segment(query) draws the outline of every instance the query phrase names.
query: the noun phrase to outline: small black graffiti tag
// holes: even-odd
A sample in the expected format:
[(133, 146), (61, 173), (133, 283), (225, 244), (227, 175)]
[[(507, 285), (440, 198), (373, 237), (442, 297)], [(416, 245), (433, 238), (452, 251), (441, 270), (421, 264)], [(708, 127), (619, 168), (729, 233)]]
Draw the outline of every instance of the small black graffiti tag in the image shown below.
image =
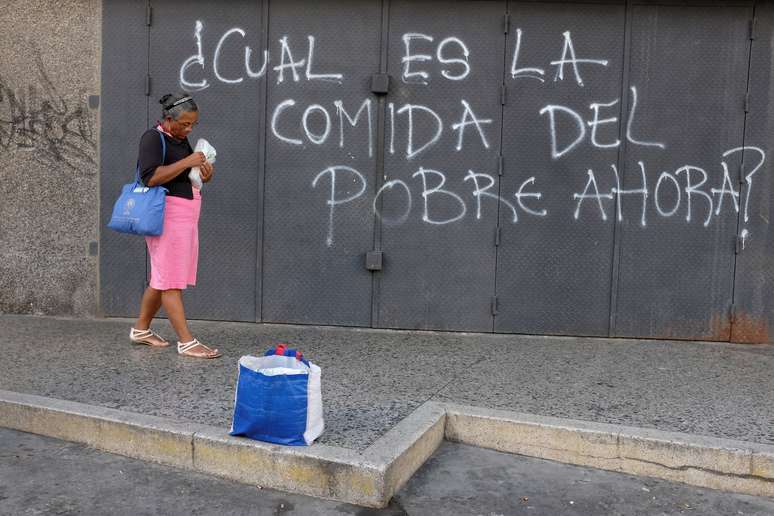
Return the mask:
[(13, 88), (4, 76), (0, 74), (0, 150), (29, 149), (33, 158), (45, 165), (62, 167), (87, 173), (96, 173), (96, 167), (84, 167), (84, 165), (95, 165), (96, 143), (92, 121), (84, 97), (75, 102), (67, 101), (65, 96), (59, 93), (46, 72), (42, 58), (37, 52), (36, 65), (38, 73), (38, 82), (21, 88)]

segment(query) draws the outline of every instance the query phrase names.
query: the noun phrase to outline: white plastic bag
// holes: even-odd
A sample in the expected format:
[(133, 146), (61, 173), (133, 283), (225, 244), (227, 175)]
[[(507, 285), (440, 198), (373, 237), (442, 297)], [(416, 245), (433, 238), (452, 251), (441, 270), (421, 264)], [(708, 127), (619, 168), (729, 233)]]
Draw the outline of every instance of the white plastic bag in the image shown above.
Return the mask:
[[(211, 163), (215, 163), (216, 151), (207, 140), (201, 138), (197, 141), (194, 152), (200, 152), (204, 153), (206, 160)], [(189, 178), (193, 186), (198, 189), (201, 189), (203, 185), (201, 177), (200, 167), (192, 167), (189, 173)]]

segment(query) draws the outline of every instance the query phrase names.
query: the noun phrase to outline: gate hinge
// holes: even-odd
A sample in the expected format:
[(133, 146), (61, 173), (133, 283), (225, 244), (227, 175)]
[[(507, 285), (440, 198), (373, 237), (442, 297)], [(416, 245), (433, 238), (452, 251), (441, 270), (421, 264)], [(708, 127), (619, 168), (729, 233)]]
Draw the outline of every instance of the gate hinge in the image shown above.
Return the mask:
[(745, 113), (749, 113), (750, 109), (750, 93), (746, 91), (744, 98), (744, 111)]
[(507, 88), (505, 84), (501, 85), (501, 105), (505, 105), (506, 104), (507, 96)]
[(152, 11), (153, 9), (149, 2), (146, 8), (146, 26), (151, 26), (152, 24)]
[(491, 299), (491, 312), (493, 316), (494, 316), (498, 315), (499, 311), (499, 303), (498, 296), (493, 296)]
[(744, 240), (741, 235), (736, 235), (735, 238), (735, 254), (739, 254), (743, 248), (744, 244)]
[(366, 253), (366, 261), (365, 265), (367, 270), (372, 271), (381, 271), (383, 267), (383, 251), (370, 251)]
[(501, 239), (501, 228), (499, 225), (496, 229), (495, 234), (495, 245), (496, 247), (500, 245)]
[(504, 172), (504, 159), (502, 155), (501, 155), (499, 156), (498, 157), (498, 176), (502, 176)]
[(729, 321), (732, 325), (736, 322), (737, 316), (737, 307), (732, 303), (729, 310)]
[(758, 18), (754, 17), (750, 19), (749, 24), (749, 39), (754, 41), (755, 37), (755, 32), (757, 21), (757, 19)]
[(509, 34), (510, 24), (510, 15), (506, 13), (504, 16), (503, 26), (503, 30), (505, 34)]
[(145, 86), (145, 94), (146, 96), (150, 96), (151, 90), (151, 77), (150, 75), (146, 75)]
[(389, 93), (390, 77), (388, 74), (373, 74), (371, 77), (371, 92), (376, 94), (383, 95)]

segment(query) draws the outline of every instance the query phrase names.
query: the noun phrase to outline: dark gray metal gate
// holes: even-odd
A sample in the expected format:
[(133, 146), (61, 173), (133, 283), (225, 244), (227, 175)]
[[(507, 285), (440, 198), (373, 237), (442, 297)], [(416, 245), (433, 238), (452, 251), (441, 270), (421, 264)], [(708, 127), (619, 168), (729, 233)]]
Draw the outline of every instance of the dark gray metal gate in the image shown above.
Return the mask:
[[(379, 3), (348, 0), (313, 4), (299, 0), (271, 3), (269, 46), (274, 65), (268, 77), (268, 119), (264, 221), (263, 319), (267, 321), (369, 326), (371, 319), (371, 273), (365, 269), (363, 255), (373, 247), (373, 220), (369, 200), (373, 194), (375, 170), (376, 110), (375, 99), (369, 88), (371, 75), (379, 69), (381, 13)], [(292, 60), (300, 66), (288, 67)]]
[(100, 287), (101, 311), (107, 315), (134, 316), (146, 283), (145, 246), (137, 238), (112, 232), (106, 228), (114, 202), (123, 184), (131, 180), (137, 158), (137, 143), (142, 132), (148, 127), (147, 110), (148, 98), (145, 94), (145, 81), (148, 65), (148, 27), (146, 23), (146, 0), (104, 0), (103, 7), (104, 16), (102, 30), (102, 88), (100, 136), (100, 201), (101, 205), (100, 258)]
[(253, 0), (228, 1), (228, 9), (218, 10), (218, 16), (205, 16), (214, 9), (211, 1), (174, 0), (154, 3), (150, 40), (150, 92), (149, 119), (152, 123), (159, 118), (160, 106), (156, 101), (162, 94), (180, 89), (181, 62), (190, 59), (190, 65), (183, 70), (184, 78), (200, 106), (200, 123), (190, 138), (192, 146), (200, 136), (211, 142), (218, 152), (215, 181), (202, 189), (202, 208), (200, 224), (200, 249), (197, 285), (186, 298), (186, 310), (189, 317), (254, 321), (259, 310), (256, 303), (258, 199), (258, 144), (262, 130), (263, 106), (260, 101), (259, 82), (246, 80), (244, 61), (247, 46), (261, 54), (261, 5)]
[(734, 296), (731, 340), (738, 342), (771, 342), (774, 299), (774, 235), (770, 222), (772, 218), (772, 193), (774, 189), (772, 162), (763, 154), (769, 152), (774, 132), (774, 119), (770, 102), (774, 88), (771, 63), (771, 42), (774, 37), (774, 5), (770, 2), (755, 2), (755, 22), (750, 33), (752, 47), (748, 88), (748, 115), (746, 119), (743, 157), (743, 162), (739, 176), (742, 181), (740, 196), (742, 205), (738, 218)]
[(384, 182), (379, 200), (384, 268), (380, 284), (378, 327), (491, 331), (495, 238), (498, 203), (489, 197), (472, 195), (479, 186), (482, 191), (492, 182), (490, 193), (496, 196), (501, 115), (500, 86), (502, 82), (504, 6), (502, 2), (453, 2), (444, 5), (444, 16), (438, 16), (434, 2), (399, 1), (390, 3), (389, 74), (393, 82), (387, 101)]
[[(609, 190), (615, 186), (614, 167), (618, 167), (620, 104), (625, 12), (621, 5), (530, 4), (510, 3), (512, 29), (508, 38), (508, 97), (505, 108), (503, 140), (504, 172), (502, 183), (504, 196), (519, 207), (518, 220), (514, 222), (510, 212), (501, 210), (502, 242), (498, 251), (497, 288), (499, 309), (495, 331), (587, 335), (607, 335), (615, 213)], [(596, 112), (601, 121), (592, 131), (587, 125)], [(574, 57), (583, 61), (566, 63)]]
[(631, 195), (623, 200), (624, 218), (621, 227), (614, 335), (721, 340), (729, 339), (729, 312), (732, 300), (735, 234), (737, 217), (731, 193), (718, 195), (724, 184), (723, 162), (727, 163), (732, 185), (725, 188), (738, 190), (739, 152), (723, 157), (726, 152), (742, 145), (749, 46), (748, 30), (752, 13), (749, 7), (706, 6), (699, 9), (682, 6), (633, 6), (632, 11), (628, 111), (636, 109), (631, 126), (632, 140), (627, 145), (624, 187), (627, 191), (643, 188), (639, 162), (643, 162), (649, 193), (645, 228), (640, 224), (641, 197)]
[[(196, 318), (516, 333), (767, 341), (774, 299), (768, 296), (770, 179), (767, 158), (771, 131), (769, 46), (774, 20), (770, 3), (744, 1), (719, 3), (618, 1), (582, 2), (327, 0), (322, 2), (241, 0), (219, 6), (209, 0), (143, 2), (103, 1), (102, 219), (133, 167), (139, 134), (157, 118), (156, 97), (182, 87), (192, 92), (201, 106), (201, 122), (193, 137), (207, 137), (219, 151), (215, 182), (204, 187), (199, 282), (186, 297), (189, 316)], [(146, 277), (142, 241), (102, 231), (100, 272), (102, 307), (107, 315), (133, 315)], [(757, 11), (757, 35), (749, 29)]]

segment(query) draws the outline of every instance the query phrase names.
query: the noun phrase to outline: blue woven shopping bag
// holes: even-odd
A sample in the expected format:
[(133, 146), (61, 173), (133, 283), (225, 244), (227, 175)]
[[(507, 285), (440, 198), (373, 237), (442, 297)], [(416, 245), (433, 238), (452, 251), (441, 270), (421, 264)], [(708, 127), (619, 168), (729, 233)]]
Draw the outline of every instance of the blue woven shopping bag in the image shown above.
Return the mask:
[[(135, 179), (132, 183), (125, 184), (119, 197), (114, 205), (111, 218), (108, 224), (109, 228), (122, 233), (149, 236), (157, 236), (162, 234), (163, 230), (164, 213), (167, 189), (161, 186), (151, 187), (145, 186), (140, 179), (139, 161), (136, 166)], [(162, 146), (162, 164), (166, 158), (166, 146), (163, 134), (158, 132)]]
[(320, 368), (302, 357), (300, 353), (281, 345), (261, 357), (244, 356), (240, 359), (233, 418), (230, 434), (278, 444), (298, 446), (311, 444), (323, 432)]

